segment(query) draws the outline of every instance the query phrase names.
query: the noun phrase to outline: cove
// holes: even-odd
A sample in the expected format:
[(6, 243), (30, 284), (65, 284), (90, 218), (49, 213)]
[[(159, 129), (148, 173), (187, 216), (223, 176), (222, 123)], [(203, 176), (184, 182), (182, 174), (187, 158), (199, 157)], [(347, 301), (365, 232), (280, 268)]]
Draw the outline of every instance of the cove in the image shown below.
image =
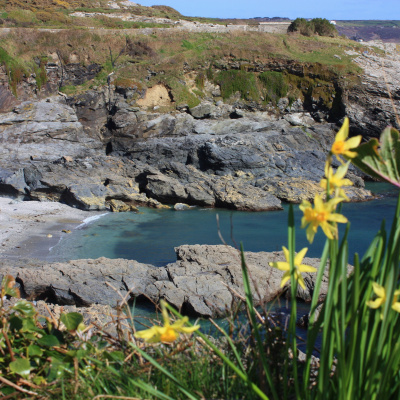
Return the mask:
[[(242, 241), (245, 251), (279, 251), (283, 245), (287, 247), (287, 219), (288, 207), (286, 204), (283, 211), (257, 212), (243, 212), (220, 209), (196, 208), (184, 211), (150, 209), (142, 208), (139, 213), (110, 213), (99, 219), (74, 231), (72, 235), (65, 238), (51, 250), (49, 260), (66, 260), (105, 257), (132, 259), (157, 266), (161, 266), (176, 261), (174, 247), (184, 244), (221, 244), (216, 219), (219, 216), (221, 234), (227, 243), (234, 246)], [(376, 193), (382, 193), (383, 197), (376, 200), (359, 203), (344, 203), (342, 212), (350, 221), (349, 247), (350, 263), (356, 251), (362, 256), (379, 228), (382, 220), (386, 220), (388, 230), (395, 211), (398, 191), (387, 184), (368, 184), (368, 188)], [(320, 257), (325, 238), (320, 228), (312, 245), (307, 242), (304, 229), (300, 229), (302, 214), (297, 205), (294, 205), (296, 225), (296, 249), (309, 247), (308, 257)], [(340, 226), (340, 233), (344, 232), (344, 226)]]

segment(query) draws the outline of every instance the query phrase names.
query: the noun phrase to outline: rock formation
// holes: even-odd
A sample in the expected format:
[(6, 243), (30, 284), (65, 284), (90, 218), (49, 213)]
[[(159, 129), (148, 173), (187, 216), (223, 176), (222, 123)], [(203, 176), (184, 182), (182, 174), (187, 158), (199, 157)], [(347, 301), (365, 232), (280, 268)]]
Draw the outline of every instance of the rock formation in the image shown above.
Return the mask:
[[(229, 246), (217, 245), (184, 245), (176, 248), (177, 261), (160, 268), (130, 260), (100, 258), (96, 260), (76, 260), (65, 263), (53, 263), (49, 264), (24, 260), (22, 266), (10, 266), (4, 261), (0, 267), (0, 276), (11, 273), (16, 279), (24, 297), (33, 300), (45, 300), (51, 303), (63, 305), (89, 306), (93, 304), (104, 304), (113, 306), (130, 291), (131, 299), (136, 298), (136, 304), (156, 302), (163, 298), (187, 315), (209, 317), (226, 316), (238, 300), (238, 296), (244, 297), (240, 256), (239, 251)], [(255, 303), (262, 304), (279, 296), (290, 297), (288, 286), (281, 288), (280, 284), (283, 272), (269, 266), (268, 262), (285, 260), (282, 252), (261, 252), (257, 253), (245, 252), (245, 258), (251, 280)], [(297, 297), (304, 301), (310, 301), (313, 293), (316, 274), (304, 273), (306, 289), (298, 288)], [(324, 298), (327, 288), (327, 274), (325, 274), (322, 283), (320, 299)], [(320, 260), (305, 258), (303, 262), (318, 268)]]

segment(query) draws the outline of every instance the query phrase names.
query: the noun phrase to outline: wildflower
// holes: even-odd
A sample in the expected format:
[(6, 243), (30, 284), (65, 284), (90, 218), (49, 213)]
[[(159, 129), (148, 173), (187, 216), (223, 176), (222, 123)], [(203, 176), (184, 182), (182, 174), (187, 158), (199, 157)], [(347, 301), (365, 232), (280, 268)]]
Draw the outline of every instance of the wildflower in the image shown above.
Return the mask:
[(170, 343), (174, 341), (178, 338), (180, 333), (191, 333), (200, 328), (200, 326), (198, 325), (191, 327), (183, 327), (188, 321), (188, 317), (184, 317), (171, 324), (165, 304), (162, 300), (161, 302), (162, 316), (163, 316), (164, 326), (154, 326), (149, 329), (140, 331), (135, 334), (135, 337), (143, 339), (147, 342), (151, 343), (164, 342)]
[[(367, 301), (367, 306), (371, 308), (376, 309), (384, 305), (386, 301), (386, 292), (384, 287), (379, 284), (373, 281), (372, 286), (374, 292), (377, 297), (375, 300), (371, 300)], [(400, 302), (396, 300), (400, 294), (400, 290), (395, 290), (394, 295), (392, 303), (392, 307), (395, 311), (400, 312)], [(383, 315), (380, 316), (383, 317)]]
[(347, 223), (347, 218), (338, 213), (334, 213), (337, 204), (343, 200), (343, 198), (337, 197), (332, 199), (325, 203), (317, 193), (314, 199), (314, 209), (309, 201), (303, 201), (300, 206), (300, 210), (302, 210), (304, 214), (301, 227), (304, 228), (308, 225), (306, 232), (307, 239), (311, 244), (319, 226), (320, 226), (325, 234), (329, 239), (334, 239), (337, 235), (337, 227), (331, 224), (331, 222)]
[[(309, 248), (304, 248), (295, 255), (294, 262), (295, 270), (294, 274), (295, 278), (303, 289), (305, 289), (305, 283), (303, 278), (301, 274), (303, 272), (315, 272), (318, 270), (311, 266), (305, 265), (301, 263), (308, 249)], [(282, 278), (280, 286), (283, 287), (290, 278), (290, 271), (289, 250), (283, 246), (282, 248), (287, 262), (280, 262), (282, 261), (274, 262), (270, 262), (269, 265), (282, 271), (286, 271)]]
[(392, 309), (400, 313), (400, 303), (398, 300), (398, 296), (400, 296), (400, 290), (396, 290), (394, 293), (394, 296), (392, 304)]
[(337, 168), (336, 173), (334, 173), (333, 168), (329, 165), (325, 165), (325, 175), (327, 179), (321, 179), (320, 185), (323, 189), (327, 190), (328, 182), (329, 180), (329, 196), (335, 191), (336, 197), (341, 197), (348, 200), (344, 190), (341, 188), (344, 186), (350, 186), (354, 183), (348, 179), (344, 179), (345, 174), (346, 175), (350, 162), (347, 163), (342, 165)]
[(342, 160), (337, 156), (341, 155), (347, 158), (355, 158), (357, 155), (357, 153), (350, 150), (359, 146), (362, 139), (361, 135), (356, 136), (351, 138), (346, 141), (349, 133), (349, 121), (347, 117), (345, 120), (340, 130), (336, 135), (335, 139), (330, 152), (336, 156), (340, 162)]

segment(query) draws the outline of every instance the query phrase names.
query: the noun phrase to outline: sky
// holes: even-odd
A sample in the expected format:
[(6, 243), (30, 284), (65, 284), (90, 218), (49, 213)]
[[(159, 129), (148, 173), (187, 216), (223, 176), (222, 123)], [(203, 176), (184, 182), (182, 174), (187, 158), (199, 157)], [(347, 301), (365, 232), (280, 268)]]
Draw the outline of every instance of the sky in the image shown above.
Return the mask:
[(276, 17), (286, 17), (293, 19), (300, 17), (309, 18), (325, 18), (331, 20), (343, 20), (350, 19), (366, 20), (371, 19), (394, 20), (400, 20), (400, 0), (287, 0), (201, 0), (197, 1), (191, 0), (138, 0), (136, 2), (144, 6), (161, 5), (171, 6), (185, 16), (200, 17), (231, 18)]

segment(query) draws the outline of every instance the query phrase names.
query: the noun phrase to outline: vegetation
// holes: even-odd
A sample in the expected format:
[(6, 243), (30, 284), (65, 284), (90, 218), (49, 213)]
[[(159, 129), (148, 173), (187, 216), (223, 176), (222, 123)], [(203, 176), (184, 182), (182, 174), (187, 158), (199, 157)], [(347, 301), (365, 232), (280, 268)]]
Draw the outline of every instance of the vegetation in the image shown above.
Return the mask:
[(256, 84), (255, 75), (251, 73), (241, 70), (230, 70), (228, 71), (221, 71), (218, 75), (215, 80), (221, 88), (221, 96), (225, 99), (227, 99), (234, 95), (236, 92), (240, 92), (240, 97), (246, 100), (256, 100), (259, 98), (258, 93), (256, 89)]
[(338, 35), (338, 33), (335, 26), (326, 19), (319, 18), (315, 18), (309, 21), (303, 18), (298, 18), (292, 22), (289, 27), (287, 32), (299, 32), (301, 35), (308, 36), (316, 35), (334, 37)]
[[(2, 50), (0, 61), (8, 70), (14, 93), (22, 78), (34, 73), (40, 90), (46, 83), (44, 75), (45, 65), (38, 66), (38, 61), (47, 58), (48, 62), (78, 62), (84, 65), (96, 63), (103, 67), (96, 80), (68, 90), (68, 94), (80, 93), (89, 87), (106, 85), (108, 73), (114, 72), (113, 79), (132, 79), (144, 88), (162, 84), (170, 88), (176, 106), (183, 104), (197, 104), (205, 94), (204, 87), (207, 79), (212, 84), (221, 86), (222, 95), (226, 101), (238, 91), (243, 101), (255, 101), (276, 104), (280, 97), (286, 96), (304, 101), (311, 98), (318, 99), (329, 110), (335, 106), (332, 95), (343, 80), (349, 86), (357, 83), (358, 67), (351, 62), (352, 58), (344, 52), (349, 49), (361, 52), (363, 47), (359, 44), (339, 38), (278, 35), (263, 33), (234, 33), (230, 34), (192, 33), (176, 31), (160, 32), (156, 35), (111, 34), (105, 30), (92, 32), (76, 30), (62, 30), (58, 33), (19, 30), (2, 37), (0, 43)], [(287, 70), (280, 72), (269, 71), (255, 72), (255, 65), (268, 64), (271, 57), (282, 65), (287, 65)], [(303, 78), (291, 72), (292, 68), (304, 71)], [(194, 82), (189, 80), (192, 73)]]
[(290, 89), (284, 79), (283, 73), (279, 72), (271, 71), (267, 71), (260, 74), (259, 78), (266, 90), (265, 94), (265, 98), (267, 102), (271, 101), (273, 104), (277, 104), (280, 98), (285, 97)]

